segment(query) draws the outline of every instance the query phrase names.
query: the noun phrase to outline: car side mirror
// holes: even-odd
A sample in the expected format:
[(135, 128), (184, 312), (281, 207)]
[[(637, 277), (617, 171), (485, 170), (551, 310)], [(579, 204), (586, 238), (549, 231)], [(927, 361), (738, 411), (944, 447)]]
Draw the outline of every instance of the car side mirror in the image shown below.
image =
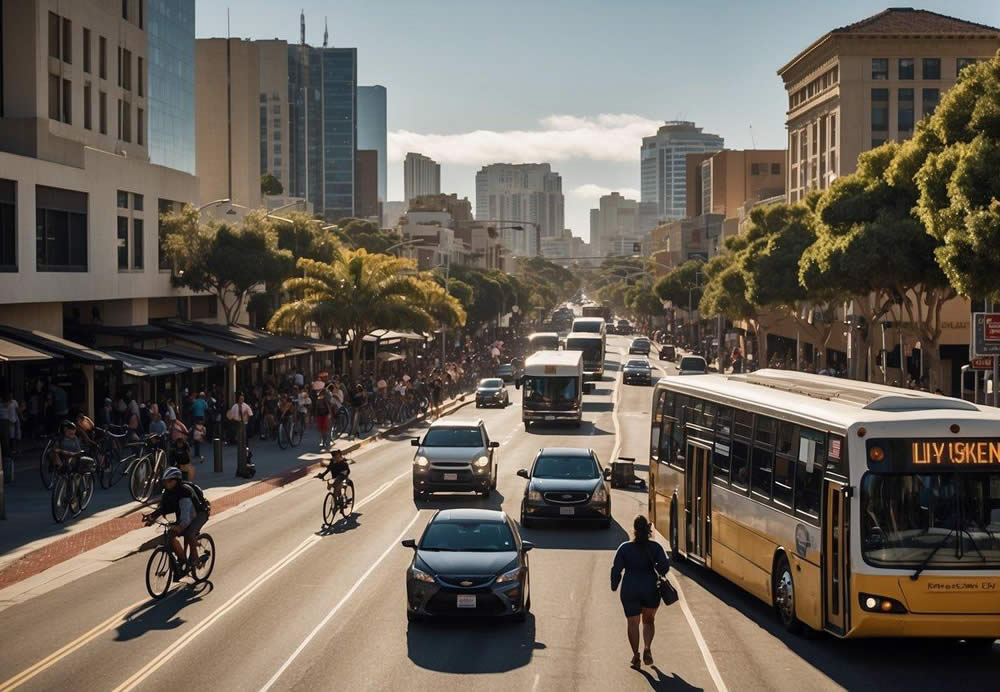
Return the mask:
[(534, 543), (527, 541), (522, 541), (522, 552), (527, 552), (531, 550), (535, 547)]
[(605, 480), (610, 480), (612, 473), (610, 468), (605, 468), (603, 471), (603, 475)]
[(416, 543), (415, 539), (409, 538), (401, 541), (401, 545), (408, 548), (415, 549), (416, 547)]
[(411, 440), (411, 446), (418, 447), (420, 446), (420, 439), (418, 438), (414, 438), (412, 439)]
[(492, 441), (489, 443), (489, 447), (495, 449), (495, 448), (499, 448), (500, 444), (498, 441)]
[(519, 469), (516, 473), (517, 476), (520, 477), (527, 479), (529, 478), (529, 474), (527, 469)]

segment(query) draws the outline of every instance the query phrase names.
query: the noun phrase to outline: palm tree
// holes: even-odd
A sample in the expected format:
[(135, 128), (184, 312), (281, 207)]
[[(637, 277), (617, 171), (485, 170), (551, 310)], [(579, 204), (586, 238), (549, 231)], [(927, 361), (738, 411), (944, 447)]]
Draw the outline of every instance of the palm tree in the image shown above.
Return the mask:
[(284, 281), (282, 289), (297, 299), (282, 305), (270, 319), (269, 329), (302, 333), (312, 323), (327, 337), (336, 329), (349, 336), (352, 356), (352, 374), (355, 379), (360, 378), (361, 352), (364, 336), (376, 328), (429, 330), (439, 323), (449, 326), (462, 326), (465, 321), (465, 312), (459, 302), (434, 282), (416, 274), (416, 265), (413, 260), (369, 252), (363, 249), (346, 249), (330, 263), (303, 258), (298, 259), (297, 266), (304, 275)]

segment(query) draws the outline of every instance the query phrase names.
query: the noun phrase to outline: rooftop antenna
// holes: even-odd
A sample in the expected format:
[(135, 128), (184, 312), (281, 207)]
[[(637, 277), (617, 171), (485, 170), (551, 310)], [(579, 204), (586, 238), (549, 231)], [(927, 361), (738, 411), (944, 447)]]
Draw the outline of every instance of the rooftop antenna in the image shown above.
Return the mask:
[(752, 123), (750, 123), (749, 126), (751, 141), (753, 150), (754, 149), (756, 149), (755, 141), (753, 133)]
[(304, 7), (300, 12), (300, 41), (301, 45), (305, 45), (305, 28)]
[(324, 31), (323, 46), (325, 49), (328, 45), (328, 32), (327, 19), (325, 16), (324, 21)]

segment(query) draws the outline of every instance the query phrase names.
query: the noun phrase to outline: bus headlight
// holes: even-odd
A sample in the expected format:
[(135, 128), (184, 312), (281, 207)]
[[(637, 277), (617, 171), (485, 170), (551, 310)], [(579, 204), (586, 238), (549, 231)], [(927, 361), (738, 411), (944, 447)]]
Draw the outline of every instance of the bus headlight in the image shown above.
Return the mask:
[(859, 593), (859, 600), (861, 608), (867, 612), (882, 613), (903, 614), (907, 613), (905, 606), (897, 600), (882, 596), (863, 593)]

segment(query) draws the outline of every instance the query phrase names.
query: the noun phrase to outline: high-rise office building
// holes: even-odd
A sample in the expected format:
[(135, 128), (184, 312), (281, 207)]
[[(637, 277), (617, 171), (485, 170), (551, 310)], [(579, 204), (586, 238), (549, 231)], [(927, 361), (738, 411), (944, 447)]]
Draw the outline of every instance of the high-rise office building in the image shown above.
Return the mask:
[(363, 150), (359, 149), (356, 153), (357, 167), (355, 177), (355, 185), (357, 196), (355, 204), (355, 215), (361, 218), (377, 220), (381, 224), (381, 203), (378, 198), (378, 165), (377, 150)]
[(498, 220), (504, 243), (513, 253), (524, 256), (536, 256), (541, 248), (539, 239), (561, 236), (564, 225), (564, 198), (559, 174), (551, 170), (550, 164), (514, 164), (500, 163), (484, 166), (476, 175), (476, 220)]
[(260, 173), (273, 175), (281, 184), (284, 195), (289, 196), (290, 137), (289, 133), (288, 44), (284, 41), (275, 39), (254, 41), (259, 57), (259, 101), (257, 105), (259, 113), (259, 137)]
[(148, 83), (148, 151), (151, 162), (192, 174), (196, 174), (195, 124), (195, 0), (146, 0), (145, 13), (149, 46)]
[[(602, 256), (623, 254), (615, 250), (627, 243), (630, 249), (632, 243), (639, 242), (638, 234), (639, 202), (624, 197), (617, 191), (603, 196), (599, 199), (599, 208), (590, 210), (592, 223), (590, 245), (597, 255)], [(628, 254), (634, 254), (631, 250)]]
[(440, 178), (440, 165), (430, 158), (418, 153), (408, 152), (404, 160), (404, 198), (408, 203), (419, 196), (440, 194), (441, 189)]
[(662, 220), (685, 219), (686, 207), (686, 154), (721, 151), (724, 147), (724, 139), (720, 136), (704, 132), (691, 121), (669, 121), (659, 128), (656, 134), (643, 138), (640, 155), (641, 189), (641, 203), (656, 203), (658, 219)]
[(378, 168), (378, 199), (380, 203), (387, 201), (387, 102), (386, 87), (379, 85), (358, 87), (358, 150), (377, 150)]

